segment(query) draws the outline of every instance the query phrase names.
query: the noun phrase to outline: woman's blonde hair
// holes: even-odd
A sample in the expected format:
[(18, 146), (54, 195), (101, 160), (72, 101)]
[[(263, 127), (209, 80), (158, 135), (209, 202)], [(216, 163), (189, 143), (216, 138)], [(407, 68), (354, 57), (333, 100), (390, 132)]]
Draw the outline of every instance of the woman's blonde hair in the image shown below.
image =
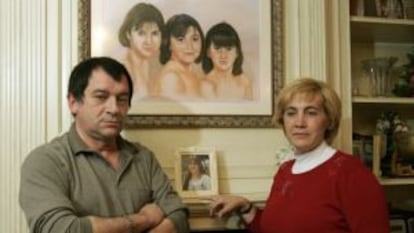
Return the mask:
[(328, 144), (331, 144), (333, 140), (336, 136), (338, 132), (339, 127), (342, 114), (342, 110), (341, 103), (340, 99), (336, 92), (329, 86), (325, 83), (311, 78), (301, 78), (294, 81), (287, 86), (282, 89), (278, 96), (276, 100), (276, 110), (274, 118), (274, 122), (280, 126), (284, 127), (283, 116), (287, 106), (293, 99), (297, 95), (301, 95), (305, 98), (310, 100), (314, 98), (319, 95), (322, 97), (322, 105), (328, 120), (328, 128), (325, 133), (325, 139)]

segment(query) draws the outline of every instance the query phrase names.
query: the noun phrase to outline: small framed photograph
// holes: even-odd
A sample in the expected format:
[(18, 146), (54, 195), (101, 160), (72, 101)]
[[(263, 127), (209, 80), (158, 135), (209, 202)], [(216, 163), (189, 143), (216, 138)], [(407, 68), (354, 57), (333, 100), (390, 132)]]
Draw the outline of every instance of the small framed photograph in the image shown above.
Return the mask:
[(178, 191), (181, 197), (186, 198), (200, 198), (218, 194), (218, 185), (217, 162), (216, 153), (214, 149), (206, 148), (199, 148), (192, 147), (188, 148), (181, 148), (176, 151), (175, 181), (177, 191)]

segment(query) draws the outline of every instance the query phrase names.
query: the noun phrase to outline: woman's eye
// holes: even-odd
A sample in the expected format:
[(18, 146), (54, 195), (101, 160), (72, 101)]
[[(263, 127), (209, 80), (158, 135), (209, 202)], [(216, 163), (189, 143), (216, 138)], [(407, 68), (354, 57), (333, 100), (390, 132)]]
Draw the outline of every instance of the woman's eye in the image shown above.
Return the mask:
[(318, 115), (318, 112), (316, 111), (310, 111), (306, 112), (309, 113), (307, 114), (313, 116)]
[(286, 111), (284, 114), (287, 116), (292, 116), (296, 113), (293, 111)]

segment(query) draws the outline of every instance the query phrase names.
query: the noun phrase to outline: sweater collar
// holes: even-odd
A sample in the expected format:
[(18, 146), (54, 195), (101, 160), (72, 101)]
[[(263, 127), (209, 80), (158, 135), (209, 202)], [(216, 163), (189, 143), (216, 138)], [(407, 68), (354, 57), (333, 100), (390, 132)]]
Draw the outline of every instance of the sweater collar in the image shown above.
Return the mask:
[(306, 172), (311, 170), (320, 165), (329, 159), (336, 153), (336, 149), (335, 149), (330, 146), (324, 141), (318, 147), (313, 150), (306, 153), (302, 154), (295, 155), (295, 160), (292, 169), (292, 173), (294, 174), (298, 174)]

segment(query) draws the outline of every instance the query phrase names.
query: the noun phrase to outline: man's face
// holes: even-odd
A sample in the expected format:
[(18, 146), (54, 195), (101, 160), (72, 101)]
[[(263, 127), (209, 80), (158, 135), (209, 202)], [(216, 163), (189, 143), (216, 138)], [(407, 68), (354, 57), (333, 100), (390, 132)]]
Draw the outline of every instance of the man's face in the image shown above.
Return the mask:
[(93, 140), (107, 141), (116, 138), (122, 129), (125, 117), (129, 108), (129, 88), (127, 78), (124, 76), (120, 82), (113, 80), (103, 69), (99, 68), (93, 71), (87, 87), (84, 91), (84, 96), (81, 102), (77, 102), (73, 96), (69, 95), (68, 100), (70, 109), (75, 118), (76, 127), (80, 135), (85, 136)]

